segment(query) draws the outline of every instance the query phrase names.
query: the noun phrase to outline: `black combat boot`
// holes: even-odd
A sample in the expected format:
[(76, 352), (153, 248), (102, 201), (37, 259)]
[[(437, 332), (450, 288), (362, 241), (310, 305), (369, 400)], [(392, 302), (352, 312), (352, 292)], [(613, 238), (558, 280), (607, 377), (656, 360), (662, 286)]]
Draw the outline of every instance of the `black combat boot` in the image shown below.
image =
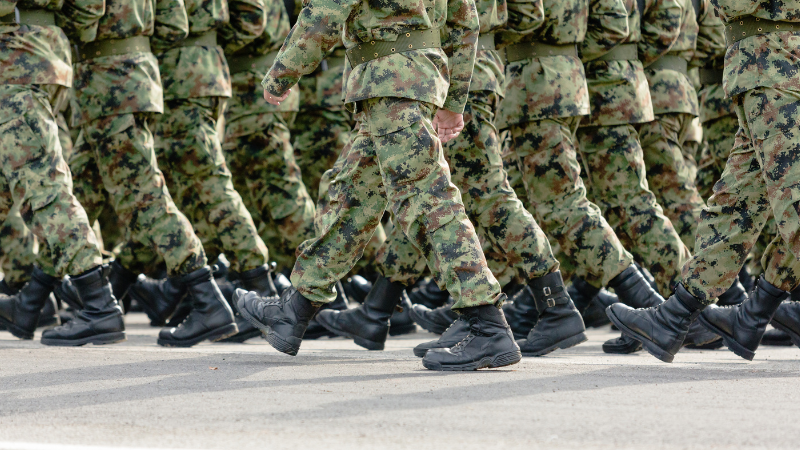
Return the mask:
[(573, 277), (572, 282), (567, 291), (576, 308), (581, 314), (586, 327), (591, 327), (595, 328), (603, 326), (609, 323), (603, 306), (597, 302), (600, 296), (611, 296), (616, 302), (616, 296), (603, 289), (598, 288), (590, 284), (580, 277)]
[[(238, 273), (235, 278), (243, 290), (256, 292), (263, 297), (279, 296), (269, 266), (265, 265), (253, 269)], [(235, 288), (233, 284), (223, 278), (222, 281), (218, 280), (217, 283), (226, 300), (233, 310), (238, 331), (235, 335), (222, 339), (217, 342), (238, 343), (242, 343), (252, 338), (260, 336), (261, 332), (246, 319), (239, 314), (232, 298)], [(230, 295), (226, 295), (226, 291), (230, 291)], [(223, 285), (227, 288), (223, 291)]]
[(516, 294), (503, 304), (502, 308), (507, 321), (514, 335), (515, 339), (525, 339), (530, 331), (535, 327), (539, 319), (539, 314), (536, 307), (536, 303), (533, 294), (527, 285), (522, 289), (518, 290)]
[(564, 285), (560, 271), (556, 271), (539, 278), (529, 281), (528, 286), (533, 295), (539, 316), (538, 324), (529, 331), (527, 338), (517, 342), (524, 356), (542, 356), (559, 349), (567, 349), (586, 341), (585, 328), (581, 315), (574, 306)]
[[(712, 333), (698, 321), (692, 324), (692, 325), (684, 343), (685, 346), (690, 349), (709, 350), (718, 349), (724, 346), (723, 340), (719, 335)], [(747, 297), (747, 293), (737, 277), (737, 278), (728, 290), (717, 298), (716, 306), (729, 306), (741, 304)], [(790, 341), (787, 345), (791, 345)]]
[[(800, 347), (800, 303), (793, 301), (789, 301), (781, 304), (773, 316), (771, 323), (775, 329), (787, 337), (790, 342), (799, 347)], [(762, 340), (762, 344), (766, 344), (766, 333)]]
[(448, 291), (440, 289), (434, 279), (423, 281), (420, 285), (412, 289), (407, 293), (412, 304), (420, 304), (432, 309), (438, 308), (448, 303), (453, 303)]
[(622, 303), (612, 304), (607, 311), (609, 318), (626, 336), (642, 343), (645, 349), (655, 357), (665, 362), (672, 362), (676, 353), (682, 348), (685, 337), (689, 330), (690, 326), (705, 307), (698, 299), (689, 294), (683, 285), (679, 284), (674, 294), (666, 301), (657, 306), (644, 309), (634, 309)]
[(52, 293), (45, 302), (45, 304), (41, 311), (39, 319), (37, 323), (37, 328), (51, 328), (61, 324), (60, 317), (58, 313), (58, 307), (57, 300)]
[(295, 356), (299, 350), (303, 336), (310, 320), (317, 313), (321, 304), (309, 301), (293, 287), (284, 291), (280, 298), (276, 297), (264, 298), (253, 292), (247, 292), (241, 289), (237, 290), (234, 296), (239, 312), (263, 333), (268, 343), (277, 350), (290, 355)]
[(178, 277), (178, 283), (186, 287), (192, 310), (184, 321), (175, 328), (165, 328), (160, 331), (157, 343), (162, 346), (177, 347), (190, 347), (206, 340), (214, 342), (236, 334), (238, 331), (232, 311), (216, 283), (210, 267), (206, 266), (188, 274)]
[[(787, 333), (776, 328), (773, 328), (766, 331), (763, 336), (761, 341), (761, 345), (774, 346), (790, 346), (794, 345), (791, 336)], [(778, 311), (776, 311), (776, 315), (780, 312), (781, 308), (779, 307)], [(776, 319), (773, 316), (773, 321)], [(770, 322), (772, 324), (775, 322)]]
[(409, 300), (409, 315), (413, 321), (424, 329), (435, 334), (442, 334), (456, 319), (459, 315), (451, 309), (453, 303), (448, 302), (444, 305), (437, 308), (431, 309), (423, 304), (412, 304)]
[(71, 277), (71, 281), (83, 305), (82, 309), (76, 312), (74, 319), (63, 325), (43, 332), (41, 341), (43, 345), (66, 346), (80, 346), (90, 343), (97, 345), (114, 343), (126, 340), (122, 311), (112, 293), (112, 288), (107, 275), (110, 270), (106, 267), (98, 267), (78, 276)]
[(40, 318), (42, 309), (48, 300), (56, 285), (60, 283), (60, 279), (46, 274), (39, 267), (34, 267), (30, 279), (17, 294), (11, 296), (0, 293), (0, 323), (14, 336), (21, 339), (32, 339)]
[(748, 360), (752, 360), (767, 326), (782, 302), (789, 297), (789, 293), (770, 284), (761, 276), (758, 280), (751, 297), (740, 305), (723, 307), (711, 306), (705, 309), (699, 318), (700, 322), (711, 331), (721, 336), (726, 346), (737, 355)]
[(263, 297), (269, 297), (278, 295), (276, 287), (274, 284), (270, 268), (266, 265), (265, 265), (246, 271), (238, 273), (238, 279), (243, 290), (256, 292)]
[[(162, 279), (154, 279), (141, 274), (135, 284), (130, 288), (128, 295), (140, 305), (150, 320), (150, 326), (164, 326), (167, 321), (176, 314), (178, 307), (188, 294), (188, 287), (180, 281), (182, 277), (170, 277)], [(185, 314), (188, 315), (188, 309)]]
[(718, 297), (716, 305), (719, 306), (729, 306), (738, 305), (744, 302), (749, 297), (744, 286), (740, 281), (738, 275), (731, 287)]
[(470, 331), (468, 317), (462, 314), (457, 316), (457, 319), (442, 334), (439, 339), (430, 341), (418, 345), (413, 349), (414, 355), (421, 358), (424, 357), (428, 350), (435, 348), (450, 348), (456, 345), (468, 335)]
[[(320, 308), (320, 310), (325, 310), (329, 309), (337, 311), (345, 311), (349, 309), (350, 299), (346, 292), (343, 284), (340, 280), (336, 285), (337, 296), (333, 302), (323, 304)], [(312, 340), (324, 337), (336, 337), (337, 335), (323, 326), (314, 318), (309, 323), (307, 328), (303, 337), (304, 340)]]
[[(655, 291), (644, 275), (640, 271), (636, 265), (632, 265), (611, 280), (608, 285), (616, 291), (616, 298), (619, 302), (636, 309), (654, 307), (664, 302), (663, 297)], [(624, 333), (621, 337), (612, 339), (605, 342), (602, 347), (605, 353), (618, 354), (630, 354), (642, 349), (642, 344)], [(609, 300), (613, 304), (611, 297), (597, 300), (603, 303)]]
[(463, 317), (459, 319), (468, 325), (469, 332), (457, 343), (449, 348), (433, 348), (428, 350), (422, 360), (423, 366), (430, 370), (453, 371), (462, 371), (475, 370), (483, 368), (496, 368), (518, 363), (521, 359), (520, 349), (513, 338), (513, 334), (505, 319), (502, 309), (497, 306), (505, 299), (505, 294), (500, 294), (495, 300), (495, 304), (461, 309), (460, 313)]
[(601, 293), (592, 301), (587, 309), (581, 314), (586, 328), (600, 328), (610, 324), (604, 309), (598, 299), (607, 291), (601, 289)]
[[(122, 305), (124, 313), (128, 312), (130, 308), (130, 299), (128, 295), (129, 290), (137, 280), (137, 275), (123, 267), (118, 260), (114, 260), (109, 266), (110, 270), (108, 275), (108, 279), (112, 287), (113, 294), (118, 303)], [(56, 296), (62, 301), (76, 309), (81, 309), (83, 305), (75, 287), (71, 282), (71, 278), (67, 277), (61, 284), (56, 287), (55, 292)]]
[(390, 319), (389, 336), (398, 336), (408, 334), (416, 333), (417, 327), (410, 315), (410, 311), (409, 309), (399, 305), (393, 313)]
[(358, 303), (362, 303), (372, 288), (372, 283), (365, 278), (359, 275), (354, 275), (347, 280), (347, 282), (343, 284), (347, 298)]
[(358, 307), (346, 311), (322, 310), (315, 317), (318, 322), (330, 331), (340, 336), (352, 338), (356, 344), (370, 350), (383, 350), (389, 329), (389, 320), (399, 303), (405, 286), (401, 283), (391, 282), (383, 276), (379, 276), (365, 299), (363, 304)]
[(756, 280), (750, 272), (746, 264), (742, 266), (738, 275), (739, 280), (742, 284), (746, 292), (751, 292), (755, 288)]
[(273, 269), (273, 283), (279, 295), (280, 295), (286, 290), (292, 286), (290, 280), (283, 274), (279, 272), (275, 273)]

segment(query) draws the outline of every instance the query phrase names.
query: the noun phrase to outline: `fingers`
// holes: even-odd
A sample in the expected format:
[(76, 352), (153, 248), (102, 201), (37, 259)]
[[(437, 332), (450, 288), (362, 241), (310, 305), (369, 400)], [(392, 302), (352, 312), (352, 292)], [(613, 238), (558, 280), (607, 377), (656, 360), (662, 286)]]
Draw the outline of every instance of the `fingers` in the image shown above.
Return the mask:
[(278, 106), (288, 97), (292, 90), (290, 87), (283, 95), (279, 97), (274, 96), (270, 94), (265, 90), (263, 94), (265, 100), (269, 103), (273, 105)]

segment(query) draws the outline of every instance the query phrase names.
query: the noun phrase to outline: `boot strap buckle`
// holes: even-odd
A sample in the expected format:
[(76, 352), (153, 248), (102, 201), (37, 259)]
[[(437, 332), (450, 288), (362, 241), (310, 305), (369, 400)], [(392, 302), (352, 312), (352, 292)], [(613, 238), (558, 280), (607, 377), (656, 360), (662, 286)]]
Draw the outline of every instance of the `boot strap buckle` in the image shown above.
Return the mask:
[(556, 304), (555, 300), (553, 299), (547, 299), (547, 306), (550, 307), (554, 307)]
[(543, 290), (543, 292), (545, 296), (549, 296), (551, 295), (551, 291), (550, 287), (544, 287)]

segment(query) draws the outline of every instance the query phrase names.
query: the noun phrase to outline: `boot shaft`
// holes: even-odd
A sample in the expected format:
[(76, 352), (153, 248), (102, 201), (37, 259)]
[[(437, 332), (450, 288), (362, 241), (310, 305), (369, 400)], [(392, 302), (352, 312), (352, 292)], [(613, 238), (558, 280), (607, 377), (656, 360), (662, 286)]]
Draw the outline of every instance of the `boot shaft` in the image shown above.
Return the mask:
[(620, 302), (634, 308), (648, 308), (656, 306), (664, 302), (664, 300), (659, 293), (655, 291), (635, 265), (632, 265), (626, 269), (611, 280), (607, 286), (613, 288)]
[(507, 333), (512, 334), (502, 309), (499, 307), (506, 299), (506, 294), (499, 294), (495, 299), (494, 304), (467, 308), (464, 308), (460, 311), (462, 315), (461, 319), (466, 321), (474, 332), (487, 335), (491, 335), (499, 333)]
[(575, 307), (579, 312), (584, 313), (589, 306), (593, 298), (599, 294), (601, 289), (592, 285), (582, 278), (576, 276), (572, 278), (572, 284), (568, 289), (568, 293)]
[(531, 280), (528, 285), (533, 296), (540, 317), (547, 311), (551, 313), (557, 313), (557, 310), (566, 308), (574, 311), (574, 307), (565, 287), (563, 281), (560, 270), (548, 274), (542, 277)]
[(213, 272), (209, 266), (205, 266), (190, 273), (179, 277), (178, 282), (183, 285), (191, 299), (192, 308), (201, 314), (209, 314), (213, 311), (220, 310), (221, 314), (233, 317), (233, 313), (229, 305), (222, 294), (213, 276)]
[(749, 299), (741, 304), (740, 311), (740, 321), (747, 322), (750, 326), (754, 326), (763, 328), (770, 322), (775, 312), (783, 301), (789, 298), (790, 294), (778, 288), (766, 281), (763, 276), (759, 277), (752, 295)]
[(120, 310), (112, 291), (112, 287), (109, 282), (108, 275), (109, 269), (100, 266), (77, 276), (71, 277), (71, 281), (83, 305), (81, 312), (88, 314), (105, 314), (110, 312), (115, 309)]
[(259, 293), (259, 295), (266, 297), (277, 295), (277, 290), (273, 282), (270, 269), (267, 265), (263, 265), (254, 269), (238, 273), (238, 278), (240, 281), (243, 288), (248, 291), (254, 291)]
[(123, 267), (119, 261), (115, 260), (110, 265), (110, 270), (108, 274), (108, 280), (111, 285), (114, 297), (119, 300), (126, 296), (130, 288), (137, 281), (137, 274), (134, 273)]
[(377, 321), (388, 321), (399, 304), (401, 300), (405, 285), (391, 281), (383, 276), (379, 276), (373, 284), (373, 286), (361, 307), (367, 316)]
[(22, 288), (17, 295), (17, 309), (30, 314), (38, 314), (57, 285), (61, 280), (45, 273), (37, 267), (34, 267), (30, 280)]

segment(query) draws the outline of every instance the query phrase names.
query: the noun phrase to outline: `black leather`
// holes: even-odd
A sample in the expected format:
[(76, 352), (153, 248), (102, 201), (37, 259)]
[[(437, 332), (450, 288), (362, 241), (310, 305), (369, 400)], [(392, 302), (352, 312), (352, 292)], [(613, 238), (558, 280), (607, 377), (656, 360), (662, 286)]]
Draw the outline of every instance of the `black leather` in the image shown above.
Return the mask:
[(440, 289), (435, 281), (431, 279), (410, 290), (408, 293), (409, 298), (412, 304), (420, 304), (432, 309), (440, 307), (452, 301), (448, 291)]
[(425, 330), (435, 334), (443, 334), (446, 329), (455, 321), (458, 316), (456, 312), (451, 309), (452, 304), (448, 303), (437, 308), (432, 309), (420, 303), (413, 305), (410, 301), (407, 305), (411, 319)]
[[(415, 333), (417, 331), (417, 327), (410, 315), (410, 309), (403, 306), (403, 307), (395, 309), (390, 319), (389, 336), (396, 336)], [(403, 295), (407, 298), (404, 293)]]
[(629, 354), (637, 352), (642, 349), (642, 343), (623, 334), (622, 336), (606, 341), (602, 346), (604, 353), (613, 354)]
[(349, 299), (362, 304), (372, 287), (372, 283), (365, 278), (359, 275), (355, 275), (348, 279), (346, 284), (343, 284), (345, 292)]
[(592, 285), (580, 277), (575, 276), (571, 279), (572, 283), (567, 289), (569, 297), (571, 298), (576, 309), (582, 314), (589, 306), (594, 297), (598, 295), (601, 289)]
[(293, 287), (284, 291), (280, 298), (276, 297), (261, 298), (257, 293), (238, 289), (234, 295), (239, 312), (265, 335), (267, 342), (277, 350), (293, 356), (299, 351), (303, 336), (310, 320), (319, 309), (319, 305), (313, 304)]
[[(115, 259), (109, 266), (109, 273), (108, 278), (111, 285), (113, 294), (117, 301), (122, 303), (124, 313), (129, 311), (130, 304), (130, 300), (128, 296), (129, 289), (137, 280), (137, 275), (123, 267), (119, 261)], [(56, 296), (64, 302), (76, 309), (81, 309), (83, 305), (75, 287), (72, 283), (70, 278), (65, 278), (55, 289)]]
[(153, 279), (141, 273), (134, 285), (129, 290), (128, 295), (139, 303), (150, 320), (150, 326), (163, 326), (175, 313), (179, 305), (188, 296), (188, 289), (186, 285), (182, 284), (179, 277), (170, 277), (162, 279)]
[(542, 356), (558, 349), (566, 349), (586, 341), (585, 328), (580, 312), (575, 308), (563, 282), (560, 271), (557, 271), (530, 281), (528, 287), (533, 295), (539, 316), (538, 322), (529, 332), (526, 338), (517, 342), (524, 356)]
[(724, 306), (737, 305), (743, 303), (748, 297), (747, 291), (741, 282), (738, 275), (731, 287), (725, 292), (717, 298), (716, 306)]
[(619, 301), (633, 308), (647, 308), (656, 306), (664, 302), (663, 298), (651, 285), (635, 265), (632, 265), (615, 277), (609, 282), (608, 286), (613, 289)]
[[(343, 283), (339, 282), (336, 287), (337, 291), (337, 295), (334, 301), (321, 306), (320, 310), (330, 309), (338, 311), (344, 311), (348, 309), (350, 297), (345, 292)], [(318, 339), (322, 337), (333, 337), (338, 336), (317, 322), (316, 319), (311, 319), (303, 337), (304, 340), (314, 339)], [(361, 300), (362, 302), (368, 293), (368, 291)], [(373, 286), (370, 282), (369, 287)]]
[(53, 290), (60, 280), (45, 273), (38, 267), (34, 267), (30, 279), (17, 294), (13, 295), (0, 294), (0, 323), (13, 335), (21, 339), (32, 339), (40, 317), (41, 311)]
[[(760, 345), (775, 346), (790, 346), (794, 345), (793, 341), (789, 334), (777, 328), (773, 328), (768, 330), (765, 332)], [(774, 316), (772, 323), (774, 323)]]
[(758, 280), (750, 298), (739, 305), (720, 307), (713, 305), (706, 308), (700, 316), (701, 323), (711, 331), (721, 336), (726, 346), (736, 354), (747, 360), (752, 360), (759, 345), (762, 337), (780, 304), (789, 297), (789, 293), (782, 290), (770, 284), (761, 276)]
[[(800, 303), (793, 301), (782, 302), (776, 311), (772, 319), (771, 324), (777, 329), (772, 331), (777, 331), (783, 334), (783, 343), (787, 340), (800, 348)], [(768, 331), (762, 339), (762, 344), (766, 344), (767, 336)], [(779, 341), (778, 337), (773, 336), (773, 342)], [(778, 345), (774, 343), (770, 345)]]
[(417, 345), (413, 350), (415, 356), (423, 358), (428, 350), (435, 348), (451, 348), (466, 337), (470, 332), (468, 317), (462, 314), (458, 316), (456, 320), (443, 332), (439, 339), (430, 341)]
[(535, 300), (530, 288), (526, 285), (521, 289), (508, 301), (503, 304), (502, 308), (507, 321), (513, 332), (515, 339), (524, 339), (537, 323), (539, 319), (539, 313), (537, 309)]
[(246, 271), (238, 273), (238, 279), (242, 288), (248, 291), (254, 291), (265, 297), (278, 295), (278, 292), (273, 282), (270, 269), (267, 265), (265, 265)]
[(177, 282), (186, 288), (192, 309), (184, 321), (174, 328), (164, 328), (159, 333), (157, 344), (164, 346), (189, 347), (206, 340), (213, 342), (235, 335), (238, 331), (232, 311), (216, 283), (210, 267), (206, 266), (190, 273), (176, 278)]
[(657, 358), (665, 362), (672, 362), (674, 356), (681, 348), (690, 326), (705, 306), (688, 292), (683, 286), (679, 284), (674, 294), (666, 301), (656, 306), (643, 309), (634, 309), (622, 303), (617, 303), (610, 306), (607, 311), (610, 320), (628, 337), (641, 342), (646, 350)]
[(344, 311), (339, 311), (328, 309), (319, 311), (316, 317), (317, 322), (336, 335), (353, 338), (355, 343), (370, 350), (383, 350), (389, 330), (389, 321), (400, 301), (405, 285), (391, 281), (380, 275), (362, 304), (355, 308)]
[[(520, 349), (513, 338), (513, 334), (505, 319), (502, 309), (494, 305), (486, 305), (477, 307), (465, 308), (461, 309), (462, 319), (468, 326), (469, 332), (458, 343), (448, 348), (433, 348), (428, 350), (423, 359), (423, 366), (432, 370), (442, 370), (461, 371), (500, 367), (518, 363), (521, 359)], [(501, 302), (505, 295), (498, 296), (497, 302)]]
[(755, 287), (756, 280), (750, 272), (745, 264), (740, 270), (739, 275), (738, 273), (738, 278), (740, 282), (743, 286), (746, 292), (752, 291)]
[(102, 267), (98, 267), (82, 275), (71, 277), (71, 282), (80, 298), (83, 305), (82, 309), (76, 312), (75, 317), (64, 325), (43, 332), (41, 342), (46, 345), (67, 346), (78, 346), (90, 343), (95, 344), (109, 344), (126, 340), (122, 311), (113, 295), (111, 285), (108, 280), (108, 270)]

